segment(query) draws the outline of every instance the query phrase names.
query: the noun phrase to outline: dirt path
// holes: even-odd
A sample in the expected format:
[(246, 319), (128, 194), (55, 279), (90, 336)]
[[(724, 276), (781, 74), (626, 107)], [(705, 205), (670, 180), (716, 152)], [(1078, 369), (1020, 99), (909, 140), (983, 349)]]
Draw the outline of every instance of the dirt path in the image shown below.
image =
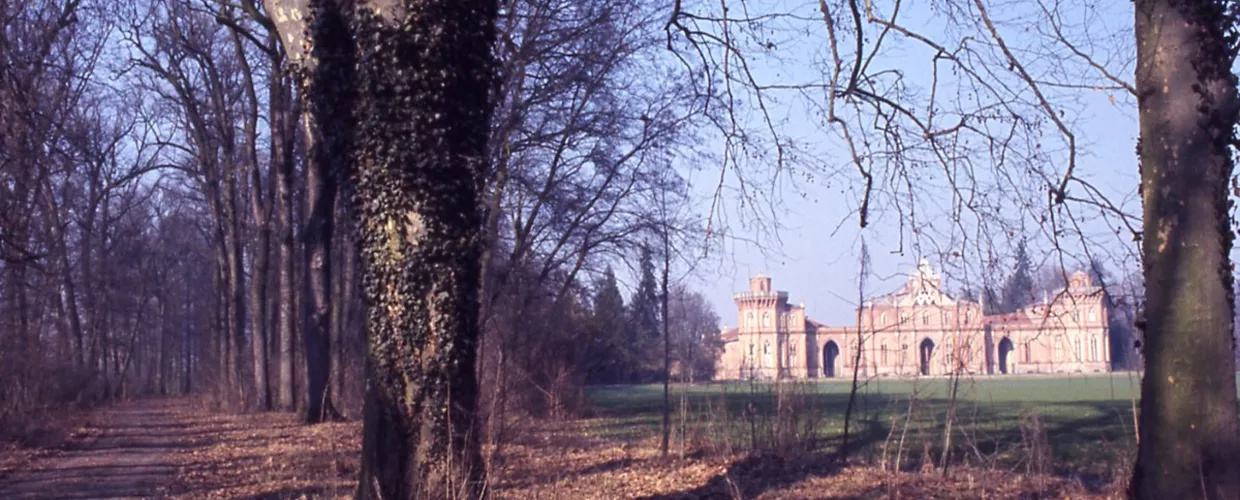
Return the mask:
[(187, 424), (178, 421), (185, 402), (173, 400), (144, 400), (121, 404), (100, 410), (91, 416), (88, 426), (98, 431), (93, 438), (68, 444), (63, 452), (37, 459), (6, 477), (0, 478), (0, 499), (100, 499), (123, 498), (163, 498), (177, 476), (173, 454), (194, 446), (192, 436), (186, 436)]

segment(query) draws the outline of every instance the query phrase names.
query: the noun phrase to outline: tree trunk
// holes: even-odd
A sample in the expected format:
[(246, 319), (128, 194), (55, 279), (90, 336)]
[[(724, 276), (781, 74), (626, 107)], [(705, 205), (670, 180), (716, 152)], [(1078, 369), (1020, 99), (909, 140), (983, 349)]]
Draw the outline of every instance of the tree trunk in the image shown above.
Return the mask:
[(1228, 213), (1228, 184), (1232, 170), (1229, 146), (1234, 136), (1238, 105), (1228, 35), (1235, 21), (1222, 2), (1177, 0), (1138, 0), (1135, 9), (1138, 56), (1136, 74), (1141, 136), (1139, 148), (1144, 216), (1143, 246), (1146, 290), (1145, 375), (1142, 381), (1139, 451), (1129, 492), (1133, 498), (1240, 498), (1240, 426), (1238, 422), (1233, 338), (1232, 269), (1229, 258), (1232, 242)]
[(317, 162), (349, 161), (355, 185), (353, 205), (363, 266), (362, 283), (367, 305), (368, 371), (359, 498), (476, 498), (484, 492), (476, 415), (477, 385), (475, 370), (481, 242), (478, 192), (485, 170), (496, 2), (492, 0), (406, 0), (398, 6), (364, 3), (346, 14), (337, 3), (323, 0), (267, 0), (268, 12), (289, 11), (299, 14), (276, 19), (287, 53), (303, 72), (303, 95)]
[(359, 217), (358, 232), (363, 263), (363, 289), (368, 305), (368, 378), (359, 498), (477, 498), (482, 492), (484, 466), (480, 454), (477, 416), (476, 343), (478, 337), (481, 234), (479, 188), (484, 173), (490, 108), (487, 100), (492, 69), (491, 50), (495, 2), (450, 0), (406, 3), (410, 18), (403, 27), (384, 19), (357, 20), (357, 31), (375, 42), (360, 47), (362, 61), (385, 61), (359, 65), (358, 127), (361, 164), (357, 164), (354, 211)]
[[(334, 267), (336, 274), (332, 281), (331, 332), (332, 360), (331, 387), (330, 392), (336, 404), (341, 404), (344, 390), (344, 337), (347, 326), (349, 305), (345, 287), (351, 286), (352, 262), (348, 255), (353, 244), (346, 231), (339, 231), (339, 225), (332, 247), (338, 265)], [(335, 209), (338, 217), (346, 217), (343, 207), (344, 200), (338, 196)]]
[(244, 403), (244, 387), (241, 376), (244, 358), (242, 347), (245, 335), (245, 293), (243, 269), (243, 246), (241, 241), (236, 174), (228, 166), (224, 184), (226, 218), (222, 223), (226, 225), (227, 278), (227, 288), (230, 302), (228, 312), (229, 351), (231, 355), (228, 361), (229, 379), (232, 384), (230, 392), (235, 398), (230, 400), (235, 408)]
[[(670, 375), (670, 335), (669, 282), (671, 254), (669, 229), (664, 219), (663, 237), (664, 241), (664, 266), (661, 285), (662, 330), (664, 344), (663, 361), (663, 407), (660, 452), (662, 457), (666, 458), (669, 452), (670, 438)], [(667, 217), (665, 209), (662, 216)]]
[[(278, 315), (279, 365), (277, 406), (282, 411), (292, 411), (294, 407), (294, 327), (296, 291), (294, 267), (294, 243), (292, 185), (294, 166), (292, 154), (293, 138), (290, 130), (293, 125), (289, 105), (289, 90), (282, 71), (272, 77), (270, 89), (272, 158), (276, 182), (276, 213), (279, 219), (278, 250), (278, 286), (279, 302)], [(281, 68), (283, 58), (273, 58), (272, 68)]]
[[(338, 417), (331, 403), (328, 392), (331, 370), (331, 347), (330, 336), (331, 322), (332, 240), (333, 236), (337, 173), (344, 170), (337, 165), (348, 153), (337, 143), (340, 139), (316, 133), (320, 127), (313, 124), (316, 119), (334, 119), (330, 116), (322, 118), (311, 115), (307, 117), (307, 137), (311, 138), (310, 149), (312, 153), (306, 164), (306, 202), (307, 212), (304, 236), (307, 277), (310, 296), (309, 308), (304, 338), (307, 390), (307, 401), (303, 421), (314, 423)], [(339, 109), (336, 113), (347, 113), (347, 109)]]
[(251, 325), (251, 350), (253, 366), (255, 406), (260, 411), (271, 410), (271, 397), (268, 380), (266, 301), (270, 234), (270, 209), (263, 195), (266, 188), (258, 163), (257, 144), (258, 100), (251, 67), (247, 59), (241, 36), (237, 31), (233, 29), (231, 36), (238, 63), (242, 70), (243, 88), (246, 98), (244, 130), (243, 161), (250, 176), (250, 203), (256, 233), (251, 255), (250, 313)]

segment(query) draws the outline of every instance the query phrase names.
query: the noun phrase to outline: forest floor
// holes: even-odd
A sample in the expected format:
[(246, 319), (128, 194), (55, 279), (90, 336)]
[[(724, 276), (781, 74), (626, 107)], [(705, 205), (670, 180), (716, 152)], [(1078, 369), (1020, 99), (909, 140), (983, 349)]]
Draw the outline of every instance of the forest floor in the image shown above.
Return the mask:
[[(153, 399), (123, 403), (89, 412), (67, 441), (54, 449), (0, 450), (0, 498), (349, 498), (354, 491), (360, 448), (360, 422), (303, 426), (292, 415), (276, 413), (234, 415), (211, 412), (189, 400)], [(826, 498), (1107, 498), (1120, 496), (1115, 483), (1059, 476), (1032, 476), (1005, 470), (958, 467), (946, 474), (910, 472), (895, 474), (870, 466), (835, 466), (827, 457), (799, 454), (754, 456), (673, 452), (671, 458), (659, 458), (656, 439), (613, 440), (597, 432), (601, 418), (525, 425), (506, 447), (492, 483), (492, 498), (540, 498), (555, 499), (616, 498), (676, 499), (739, 498), (787, 499)]]

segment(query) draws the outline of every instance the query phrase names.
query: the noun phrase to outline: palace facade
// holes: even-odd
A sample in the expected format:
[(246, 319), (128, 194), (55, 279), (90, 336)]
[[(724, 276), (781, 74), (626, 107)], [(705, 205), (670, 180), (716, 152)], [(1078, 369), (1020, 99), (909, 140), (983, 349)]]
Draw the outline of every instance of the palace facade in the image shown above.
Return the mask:
[(733, 296), (738, 310), (738, 327), (722, 331), (724, 350), (718, 361), (717, 379), (816, 378), (851, 377), (855, 362), (860, 376), (930, 376), (956, 373), (969, 374), (1080, 373), (1111, 371), (1108, 315), (1102, 288), (1093, 285), (1085, 272), (1074, 272), (1065, 288), (1024, 309), (1009, 314), (984, 315), (981, 303), (951, 297), (941, 288), (941, 277), (923, 260), (898, 291), (868, 300), (857, 311), (857, 325), (828, 326), (808, 318), (804, 305), (790, 304), (787, 292), (773, 290), (771, 278), (759, 275), (750, 279), (750, 289)]

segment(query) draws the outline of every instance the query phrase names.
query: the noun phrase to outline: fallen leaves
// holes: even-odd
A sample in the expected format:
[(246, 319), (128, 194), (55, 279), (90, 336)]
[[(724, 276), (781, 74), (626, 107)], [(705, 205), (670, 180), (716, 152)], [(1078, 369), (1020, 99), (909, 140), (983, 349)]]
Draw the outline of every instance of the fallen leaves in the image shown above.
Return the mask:
[[(1114, 485), (1087, 485), (1068, 478), (1048, 476), (1035, 477), (998, 470), (958, 467), (949, 472), (893, 473), (868, 465), (837, 466), (829, 457), (800, 454), (732, 455), (689, 449), (676, 451), (668, 458), (659, 457), (656, 437), (625, 440), (600, 436), (601, 419), (572, 421), (523, 423), (493, 465), (491, 496), (498, 499), (601, 499), (638, 498), (656, 500), (722, 498), (785, 499), (840, 498), (1107, 498), (1121, 494)], [(180, 433), (170, 458), (177, 472), (173, 486), (162, 493), (171, 498), (202, 499), (245, 498), (351, 498), (356, 487), (361, 443), (360, 422), (303, 425), (292, 414), (270, 413), (238, 415), (217, 414), (185, 404), (170, 417)], [(0, 472), (16, 456), (13, 449), (0, 450)], [(79, 430), (80, 438), (89, 438), (90, 428)]]

